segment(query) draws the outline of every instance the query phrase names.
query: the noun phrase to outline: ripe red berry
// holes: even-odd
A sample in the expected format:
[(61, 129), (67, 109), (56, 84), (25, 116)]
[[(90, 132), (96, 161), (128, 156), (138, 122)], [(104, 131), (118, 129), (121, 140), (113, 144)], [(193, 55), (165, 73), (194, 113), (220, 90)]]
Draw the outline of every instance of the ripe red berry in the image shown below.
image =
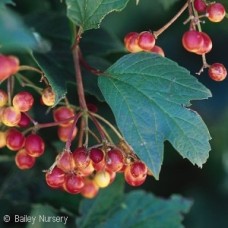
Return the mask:
[(8, 100), (8, 96), (6, 92), (4, 90), (0, 89), (0, 107), (1, 107), (5, 106)]
[(224, 6), (220, 3), (213, 3), (209, 5), (206, 10), (207, 14), (209, 20), (213, 22), (219, 22), (223, 20), (226, 14), (226, 12)]
[(199, 50), (196, 52), (195, 53), (200, 55), (205, 54), (211, 51), (212, 47), (212, 43), (211, 38), (208, 36), (209, 35), (203, 32), (200, 32), (201, 35), (203, 39), (203, 43)]
[(75, 164), (73, 158), (73, 156), (71, 152), (69, 152), (65, 151), (61, 153), (57, 156), (56, 160), (57, 164), (56, 164), (58, 168), (59, 168), (65, 172), (65, 173), (72, 172), (74, 169)]
[(43, 90), (42, 93), (41, 97), (42, 101), (43, 104), (47, 106), (53, 106), (55, 103), (55, 94), (51, 87), (49, 86)]
[(207, 6), (204, 0), (194, 0), (194, 7), (197, 12), (202, 13), (206, 11)]
[(210, 66), (208, 71), (210, 78), (216, 81), (222, 81), (226, 78), (227, 74), (227, 71), (224, 65), (220, 63), (215, 63)]
[[(72, 130), (72, 126), (71, 125), (66, 127), (59, 126), (57, 132), (59, 139), (64, 142), (67, 142), (69, 137)], [(71, 141), (75, 138), (78, 130), (77, 127), (74, 127), (71, 139)]]
[[(72, 108), (64, 106), (61, 106), (54, 110), (53, 115), (55, 122), (63, 121), (64, 120), (74, 117), (74, 110)], [(59, 124), (61, 126), (66, 127), (71, 125), (73, 121), (74, 120), (70, 120)]]
[(199, 51), (202, 46), (204, 41), (202, 36), (200, 32), (194, 30), (190, 30), (186, 32), (185, 32), (182, 37), (182, 44), (183, 46), (187, 51), (195, 53), (195, 52)]
[(82, 168), (82, 169), (88, 166), (91, 160), (90, 159), (86, 149), (84, 148), (86, 147), (78, 147), (80, 148), (76, 148), (73, 152), (74, 153), (72, 153), (76, 168)]
[(34, 102), (34, 98), (33, 98), (32, 94), (26, 91), (22, 91), (24, 92), (20, 92), (14, 96), (13, 101), (13, 106), (17, 109), (22, 112), (26, 112), (31, 109), (31, 106), (32, 108)]
[(163, 50), (160, 46), (156, 45), (150, 50), (150, 51), (157, 54), (162, 55), (160, 56), (165, 57), (165, 54)]
[(121, 151), (117, 149), (111, 149), (111, 150), (107, 152), (106, 161), (106, 167), (110, 170), (114, 172), (116, 172), (122, 169), (122, 168), (124, 164), (124, 157)]
[(63, 186), (64, 190), (71, 194), (76, 194), (80, 193), (83, 187), (84, 187), (85, 181), (84, 183), (84, 178), (76, 175), (74, 174), (69, 174), (65, 176), (65, 178)]
[(13, 151), (17, 151), (21, 149), (24, 146), (25, 142), (25, 138), (23, 134), (21, 132), (14, 128), (9, 129), (6, 133), (6, 144), (7, 148)]
[(2, 116), (1, 117), (2, 123), (6, 125), (7, 126), (11, 127), (16, 126), (19, 122), (21, 118), (21, 112), (15, 108), (11, 106), (7, 107), (5, 107), (2, 112)]
[(65, 175), (64, 171), (63, 171), (57, 167), (54, 167), (52, 170), (47, 172), (45, 176), (46, 182), (51, 188), (58, 188), (62, 187), (63, 184), (65, 179)]
[(20, 150), (19, 150), (16, 155), (15, 158), (15, 162), (18, 168), (23, 170), (32, 168), (34, 166), (36, 159), (27, 154), (26, 150), (24, 148)]
[(99, 188), (95, 182), (94, 180), (86, 179), (85, 182), (85, 184), (81, 191), (81, 195), (85, 197), (86, 198), (92, 199), (93, 198), (98, 194)]
[(92, 163), (98, 163), (100, 162), (104, 159), (104, 155), (103, 151), (97, 148), (92, 148), (89, 153), (89, 155), (90, 159), (94, 162)]
[(133, 176), (137, 178), (138, 177), (142, 177), (146, 175), (147, 175), (147, 171), (148, 171), (147, 167), (145, 163), (141, 161), (136, 161), (130, 165), (130, 171)]
[(130, 32), (132, 33), (128, 33), (125, 37), (124, 39), (125, 43), (125, 46), (128, 51), (134, 53), (142, 51), (143, 50), (139, 47), (138, 42), (138, 38), (139, 34), (135, 32)]
[(26, 137), (25, 144), (25, 148), (28, 154), (33, 157), (40, 157), (44, 152), (45, 148), (45, 144), (43, 140), (39, 135), (35, 134), (30, 134), (30, 135)]
[(19, 122), (18, 125), (19, 127), (24, 128), (28, 127), (31, 121), (30, 120), (28, 116), (23, 113), (21, 113), (21, 117)]
[(155, 45), (155, 39), (154, 35), (151, 32), (147, 31), (143, 31), (145, 32), (141, 32), (138, 37), (138, 46), (145, 51), (150, 51)]

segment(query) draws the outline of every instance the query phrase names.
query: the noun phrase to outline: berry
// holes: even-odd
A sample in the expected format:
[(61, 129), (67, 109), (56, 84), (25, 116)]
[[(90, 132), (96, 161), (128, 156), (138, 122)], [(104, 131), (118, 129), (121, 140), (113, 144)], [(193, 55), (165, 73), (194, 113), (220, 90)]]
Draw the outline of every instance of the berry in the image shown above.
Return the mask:
[(154, 35), (151, 32), (147, 31), (143, 31), (145, 32), (141, 32), (138, 37), (138, 46), (145, 51), (150, 51), (155, 45), (155, 39)]
[(91, 103), (89, 103), (85, 104), (87, 105), (87, 109), (91, 112), (92, 112), (96, 113), (98, 110), (97, 106), (96, 105)]
[(20, 150), (19, 150), (16, 155), (15, 158), (15, 162), (18, 168), (23, 170), (32, 168), (34, 166), (36, 159), (27, 154), (27, 152), (24, 148)]
[(219, 22), (223, 20), (226, 14), (226, 12), (224, 6), (220, 3), (213, 3), (209, 5), (206, 10), (207, 14), (209, 20), (213, 22)]
[(78, 176), (74, 174), (69, 174), (65, 176), (65, 178), (63, 186), (64, 190), (71, 194), (76, 194), (80, 193), (80, 192), (84, 186), (84, 181), (83, 177)]
[(194, 52), (194, 53), (200, 50), (200, 49), (203, 45), (204, 40), (200, 32), (194, 30), (190, 30), (186, 32), (185, 32), (182, 37), (182, 44), (185, 49), (190, 52)]
[(200, 55), (205, 54), (211, 51), (212, 47), (212, 43), (211, 38), (208, 36), (209, 35), (203, 32), (200, 32), (201, 35), (203, 39), (203, 43), (199, 50), (196, 52), (195, 53)]
[[(53, 115), (55, 122), (57, 122), (65, 120), (69, 118), (70, 118), (74, 117), (74, 113), (73, 109), (69, 108), (70, 107), (61, 106), (54, 110)], [(61, 126), (66, 127), (72, 124), (73, 120), (69, 120), (59, 124)]]
[(90, 151), (89, 156), (90, 158), (95, 164), (100, 162), (104, 159), (104, 155), (103, 151), (97, 148), (92, 148)]
[(0, 148), (2, 148), (6, 146), (6, 132), (0, 131)]
[(157, 54), (162, 55), (160, 56), (165, 57), (165, 54), (163, 50), (160, 46), (155, 45), (150, 51)]
[(204, 0), (194, 0), (194, 7), (197, 12), (202, 13), (206, 11), (207, 7), (206, 2), (205, 4)]
[(139, 177), (143, 177), (143, 176), (147, 175), (147, 166), (141, 161), (135, 161), (134, 163), (130, 165), (130, 171), (133, 176), (137, 178)]
[(21, 113), (21, 117), (20, 120), (18, 124), (19, 127), (24, 128), (28, 127), (30, 123), (30, 120), (28, 116), (23, 113)]
[(21, 118), (21, 112), (13, 107), (11, 106), (4, 108), (3, 112), (2, 110), (2, 115), (1, 117), (2, 123), (6, 125), (7, 126), (11, 127), (16, 126), (19, 122)]
[(65, 179), (65, 175), (64, 171), (63, 171), (57, 167), (54, 167), (52, 170), (47, 172), (45, 176), (46, 182), (51, 188), (58, 188), (62, 187), (63, 184)]
[(77, 167), (76, 169), (77, 175), (85, 177), (91, 175), (94, 171), (94, 167), (92, 162), (89, 158), (89, 163), (86, 167), (82, 168), (84, 167)]
[(138, 42), (138, 38), (139, 34), (135, 32), (130, 32), (132, 33), (127, 34), (124, 39), (125, 41), (125, 46), (128, 51), (134, 53), (142, 51), (144, 51), (139, 47)]
[(17, 151), (21, 149), (24, 146), (25, 142), (25, 138), (23, 134), (21, 132), (14, 128), (9, 129), (6, 133), (6, 144), (7, 148), (13, 151)]
[[(57, 133), (60, 140), (64, 142), (67, 142), (68, 139), (72, 130), (72, 126), (71, 125), (67, 127), (61, 127), (63, 126), (58, 127)], [(75, 138), (78, 130), (77, 127), (74, 127), (73, 132), (71, 139), (71, 141)]]
[(110, 175), (108, 171), (99, 171), (95, 174), (94, 179), (95, 183), (99, 186), (97, 187), (103, 188), (107, 187), (110, 183)]
[(21, 92), (15, 95), (12, 102), (13, 102), (13, 106), (17, 109), (22, 112), (26, 112), (31, 109), (32, 105), (33, 107), (34, 99), (31, 93), (24, 91), (22, 92)]
[(76, 167), (84, 169), (82, 168), (84, 168), (88, 166), (90, 162), (91, 161), (85, 148), (83, 147), (78, 147), (80, 148), (76, 148), (73, 152), (74, 153), (72, 153), (75, 164)]
[(121, 151), (117, 149), (111, 149), (111, 150), (107, 152), (106, 161), (106, 167), (111, 171), (116, 172), (122, 169), (124, 161), (124, 157)]
[(74, 162), (73, 157), (71, 152), (63, 151), (65, 152), (60, 153), (57, 157), (56, 159), (57, 163), (57, 167), (64, 171), (65, 173), (72, 172), (74, 168)]
[(33, 157), (39, 157), (43, 154), (45, 149), (45, 145), (43, 140), (39, 135), (35, 134), (30, 134), (30, 135), (26, 137), (25, 144), (25, 148), (28, 154)]
[(1, 107), (5, 106), (8, 100), (8, 96), (6, 92), (4, 90), (0, 89), (0, 107)]
[(43, 104), (47, 106), (53, 106), (55, 103), (55, 94), (50, 86), (49, 86), (43, 90), (42, 93), (41, 97), (42, 101)]
[(98, 194), (99, 188), (95, 182), (95, 181), (88, 179), (85, 180), (85, 184), (84, 186), (81, 190), (81, 195), (85, 197), (86, 198), (92, 199), (93, 198)]
[(227, 74), (227, 71), (224, 65), (220, 63), (215, 63), (210, 66), (208, 71), (210, 78), (214, 80), (215, 81), (222, 81), (226, 78)]

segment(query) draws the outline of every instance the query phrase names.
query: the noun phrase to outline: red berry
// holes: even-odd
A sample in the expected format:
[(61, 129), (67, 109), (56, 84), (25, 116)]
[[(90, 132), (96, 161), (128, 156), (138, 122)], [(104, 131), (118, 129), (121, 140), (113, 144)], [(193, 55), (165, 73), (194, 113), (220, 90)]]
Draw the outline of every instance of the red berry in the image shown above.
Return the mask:
[(17, 109), (22, 112), (26, 112), (31, 109), (32, 105), (33, 107), (34, 99), (31, 93), (24, 91), (22, 92), (20, 92), (14, 96), (13, 101), (13, 106)]
[(84, 178), (73, 174), (69, 174), (65, 176), (65, 178), (63, 186), (64, 190), (71, 194), (76, 194), (80, 193), (82, 189), (84, 186)]
[(147, 166), (141, 161), (136, 161), (130, 165), (130, 171), (133, 176), (137, 178), (138, 177), (142, 177), (146, 175), (147, 175), (147, 170), (148, 172)]
[(107, 152), (106, 161), (106, 167), (110, 170), (114, 172), (116, 172), (122, 169), (122, 168), (124, 164), (124, 157), (121, 151), (117, 149), (111, 149), (111, 150)]
[(212, 47), (212, 43), (211, 39), (206, 33), (202, 32), (200, 32), (201, 35), (203, 39), (203, 43), (199, 50), (196, 52), (195, 53), (200, 55), (205, 54), (211, 51)]
[(8, 100), (8, 96), (6, 92), (4, 90), (0, 89), (0, 107), (1, 107), (5, 106)]
[(74, 153), (72, 153), (76, 168), (79, 167), (77, 168), (82, 168), (82, 169), (88, 166), (90, 162), (90, 159), (86, 149), (83, 147), (78, 147), (80, 148), (76, 148), (73, 152)]
[(82, 176), (85, 177), (91, 175), (94, 171), (94, 167), (92, 162), (89, 158), (89, 164), (85, 167), (76, 167), (76, 172), (78, 176)]
[(25, 142), (25, 138), (23, 134), (21, 132), (14, 128), (9, 129), (6, 133), (6, 144), (7, 148), (13, 151), (17, 151), (21, 149), (24, 146)]
[(46, 182), (51, 188), (58, 188), (62, 187), (63, 184), (65, 179), (65, 175), (64, 171), (63, 171), (57, 167), (54, 167), (52, 170), (47, 172), (45, 176)]
[[(63, 121), (64, 120), (74, 117), (74, 110), (72, 108), (64, 106), (61, 106), (54, 110), (53, 115), (55, 122)], [(69, 120), (59, 124), (61, 126), (65, 127), (70, 126), (73, 122), (73, 120)]]
[(42, 102), (44, 105), (49, 106), (53, 106), (55, 103), (55, 94), (50, 86), (46, 88), (42, 91), (42, 97), (41, 95)]
[(92, 112), (96, 113), (98, 110), (97, 106), (96, 105), (91, 103), (87, 103), (87, 109), (91, 112)]
[(123, 39), (126, 41), (125, 44), (126, 49), (130, 52), (134, 53), (142, 51), (144, 51), (139, 47), (138, 42), (138, 38), (139, 34), (134, 32), (131, 33), (126, 35), (127, 36)]
[(4, 108), (2, 112), (1, 119), (3, 124), (5, 124), (5, 125), (10, 127), (15, 126), (18, 124), (21, 118), (21, 112), (13, 107), (11, 106)]
[(138, 46), (145, 51), (150, 51), (155, 45), (155, 39), (154, 35), (151, 32), (147, 31), (143, 31), (145, 32), (141, 32), (138, 37)]
[(24, 128), (28, 127), (30, 123), (30, 120), (28, 116), (23, 113), (21, 113), (21, 117), (20, 120), (18, 124), (19, 127)]
[(222, 81), (226, 78), (227, 74), (227, 71), (224, 65), (220, 63), (215, 63), (210, 66), (208, 71), (210, 78), (214, 80), (215, 81)]
[(75, 164), (74, 163), (73, 156), (71, 152), (69, 152), (65, 151), (61, 153), (57, 156), (56, 160), (57, 164), (57, 167), (64, 171), (65, 173), (72, 172), (74, 168)]
[(43, 140), (39, 135), (35, 134), (30, 134), (30, 135), (26, 137), (25, 144), (25, 148), (28, 154), (33, 157), (40, 157), (44, 152), (45, 148), (45, 144)]
[(203, 1), (205, 0), (194, 0), (194, 6), (195, 10), (201, 13), (206, 11), (207, 6), (205, 2)]
[[(72, 130), (72, 126), (71, 125), (66, 127), (59, 126), (57, 132), (59, 139), (64, 142), (67, 142), (69, 137)], [(78, 130), (77, 127), (74, 127), (72, 134), (71, 141), (75, 138)]]
[(27, 152), (24, 148), (20, 150), (19, 150), (16, 155), (15, 158), (15, 162), (18, 168), (23, 170), (32, 168), (34, 166), (36, 159), (27, 154)]
[(203, 45), (204, 40), (200, 32), (194, 30), (190, 30), (190, 31), (185, 32), (182, 37), (182, 44), (185, 49), (190, 52), (194, 52), (194, 53), (200, 50), (200, 49)]
[(206, 10), (207, 14), (209, 20), (213, 22), (219, 22), (223, 20), (226, 14), (226, 12), (224, 6), (220, 3), (213, 3), (209, 5)]
[(92, 199), (93, 198), (98, 194), (99, 188), (95, 182), (95, 181), (88, 179), (86, 179), (85, 182), (85, 184), (81, 191), (81, 195), (85, 197), (86, 198)]
[(90, 151), (89, 155), (90, 159), (94, 162), (92, 163), (98, 163), (100, 162), (104, 159), (104, 155), (103, 151), (97, 148), (92, 148)]
[(157, 54), (162, 55), (160, 56), (165, 57), (165, 54), (163, 50), (160, 46), (155, 45), (150, 51)]

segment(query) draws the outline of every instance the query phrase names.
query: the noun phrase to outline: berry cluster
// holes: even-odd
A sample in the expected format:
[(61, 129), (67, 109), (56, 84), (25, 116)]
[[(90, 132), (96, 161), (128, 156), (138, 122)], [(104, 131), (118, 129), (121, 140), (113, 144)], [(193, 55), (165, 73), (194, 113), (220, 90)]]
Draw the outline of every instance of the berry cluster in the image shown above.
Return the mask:
[(156, 53), (164, 57), (165, 55), (163, 49), (155, 44), (155, 37), (151, 32), (147, 31), (144, 31), (140, 33), (135, 32), (131, 32), (127, 34), (124, 38), (124, 41), (126, 49), (130, 52), (133, 53), (144, 51)]
[[(185, 32), (182, 37), (182, 44), (185, 49), (190, 52), (200, 55), (204, 56), (204, 60), (202, 70), (198, 73), (200, 74), (204, 68), (209, 68), (208, 73), (211, 79), (218, 81), (223, 81), (227, 75), (227, 71), (224, 65), (220, 63), (215, 63), (211, 65), (207, 64), (205, 60), (205, 54), (209, 53), (212, 49), (212, 41), (210, 37), (207, 33), (201, 31), (200, 20), (201, 17), (206, 17), (212, 22), (219, 22), (223, 20), (226, 14), (224, 6), (220, 3), (212, 3), (208, 4), (203, 0), (194, 0), (193, 8), (193, 12), (198, 12), (194, 15), (191, 15), (190, 20), (191, 22), (189, 31)], [(198, 16), (198, 13), (203, 14)]]
[(134, 154), (124, 153), (121, 149), (114, 147), (103, 146), (101, 147), (92, 147), (90, 150), (83, 147), (76, 148), (73, 152), (65, 151), (58, 155), (54, 164), (50, 170), (46, 174), (46, 181), (49, 186), (54, 189), (59, 188), (71, 194), (80, 194), (87, 198), (92, 198), (96, 196), (100, 188), (105, 188), (113, 182), (116, 176), (116, 173), (124, 173), (125, 180), (129, 185), (136, 186), (143, 184), (147, 176), (148, 172), (147, 166), (143, 162), (136, 158)]

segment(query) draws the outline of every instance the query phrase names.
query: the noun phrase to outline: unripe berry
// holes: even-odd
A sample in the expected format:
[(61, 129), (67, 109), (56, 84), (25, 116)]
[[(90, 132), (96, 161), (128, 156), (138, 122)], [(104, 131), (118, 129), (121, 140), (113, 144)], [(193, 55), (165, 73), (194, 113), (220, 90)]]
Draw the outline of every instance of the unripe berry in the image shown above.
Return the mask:
[(207, 14), (209, 20), (213, 22), (219, 22), (223, 20), (226, 14), (226, 12), (224, 6), (220, 3), (213, 3), (209, 5), (206, 10)]
[[(60, 106), (62, 107), (59, 107), (53, 111), (53, 115), (55, 122), (63, 121), (64, 120), (68, 119), (72, 117), (74, 117), (74, 110), (71, 108), (64, 106)], [(71, 120), (58, 124), (61, 126), (65, 127), (70, 126), (73, 122), (73, 120)]]
[(213, 79), (215, 81), (222, 81), (226, 78), (227, 74), (227, 71), (224, 65), (220, 63), (216, 63), (212, 64), (209, 68), (208, 73), (211, 79)]
[(155, 39), (154, 35), (151, 32), (147, 31), (143, 31), (145, 32), (141, 32), (138, 37), (138, 43), (139, 47), (145, 51), (150, 51), (155, 45)]
[(31, 93), (30, 93), (26, 91), (22, 91), (24, 92), (19, 92), (19, 93), (15, 95), (12, 102), (13, 102), (13, 106), (17, 109), (22, 112), (26, 112), (30, 110), (33, 105), (34, 101), (34, 99)]
[(205, 2), (203, 1), (205, 0), (194, 0), (194, 7), (197, 12), (202, 13), (206, 11), (207, 6)]
[(14, 128), (9, 129), (6, 133), (6, 144), (7, 148), (13, 151), (17, 151), (21, 149), (24, 146), (25, 142), (25, 138), (23, 134), (21, 132)]
[(4, 90), (0, 89), (0, 107), (1, 107), (5, 106), (8, 100), (8, 96), (6, 92)]
[(138, 38), (139, 34), (134, 32), (130, 32), (132, 33), (127, 34), (124, 39), (125, 41), (125, 46), (128, 51), (134, 53), (138, 52), (143, 51), (143, 49), (139, 47), (138, 42)]
[(19, 150), (16, 155), (15, 158), (15, 162), (18, 168), (23, 170), (32, 168), (34, 166), (36, 159), (27, 154), (26, 150), (24, 148), (20, 150)]
[(65, 151), (61, 153), (57, 156), (56, 160), (57, 164), (56, 164), (58, 168), (59, 168), (65, 172), (65, 173), (72, 172), (75, 166), (75, 165), (72, 154), (73, 153)]
[(163, 50), (160, 46), (155, 45), (150, 51), (157, 54), (162, 55), (160, 56), (165, 57), (165, 54)]
[(0, 131), (0, 148), (2, 148), (6, 146), (6, 132)]
[(186, 32), (185, 32), (182, 37), (182, 44), (183, 46), (187, 51), (195, 53), (195, 52), (199, 51), (202, 46), (204, 41), (202, 36), (200, 32), (194, 30), (190, 30)]
[[(65, 127), (59, 126), (57, 132), (59, 139), (63, 142), (67, 142), (68, 138), (69, 138), (69, 134), (70, 134), (72, 130), (72, 126), (71, 125), (67, 127)], [(78, 130), (77, 127), (74, 127), (71, 139), (71, 141), (75, 138)]]
[(43, 140), (39, 135), (35, 134), (30, 134), (30, 135), (26, 137), (25, 144), (25, 148), (28, 154), (33, 157), (40, 157), (44, 152), (45, 148), (45, 144)]
[(52, 170), (47, 172), (45, 176), (46, 182), (51, 188), (58, 188), (62, 187), (63, 184), (65, 179), (65, 175), (64, 171), (63, 171), (57, 167), (54, 167)]
[(46, 88), (42, 91), (42, 95), (41, 98), (44, 105), (49, 106), (53, 106), (55, 103), (55, 94), (50, 86)]
[(7, 126), (11, 127), (16, 126), (19, 122), (21, 118), (21, 112), (15, 108), (11, 106), (7, 107), (3, 109), (1, 119), (2, 123), (6, 125)]
[(109, 172), (104, 170), (105, 171), (99, 171), (95, 174), (94, 179), (95, 183), (99, 186), (97, 187), (103, 188), (107, 187), (110, 183), (110, 176)]
[(85, 184), (81, 191), (81, 195), (85, 197), (86, 198), (92, 199), (93, 198), (96, 196), (99, 190), (99, 188), (95, 182), (94, 180), (86, 179), (85, 182)]

